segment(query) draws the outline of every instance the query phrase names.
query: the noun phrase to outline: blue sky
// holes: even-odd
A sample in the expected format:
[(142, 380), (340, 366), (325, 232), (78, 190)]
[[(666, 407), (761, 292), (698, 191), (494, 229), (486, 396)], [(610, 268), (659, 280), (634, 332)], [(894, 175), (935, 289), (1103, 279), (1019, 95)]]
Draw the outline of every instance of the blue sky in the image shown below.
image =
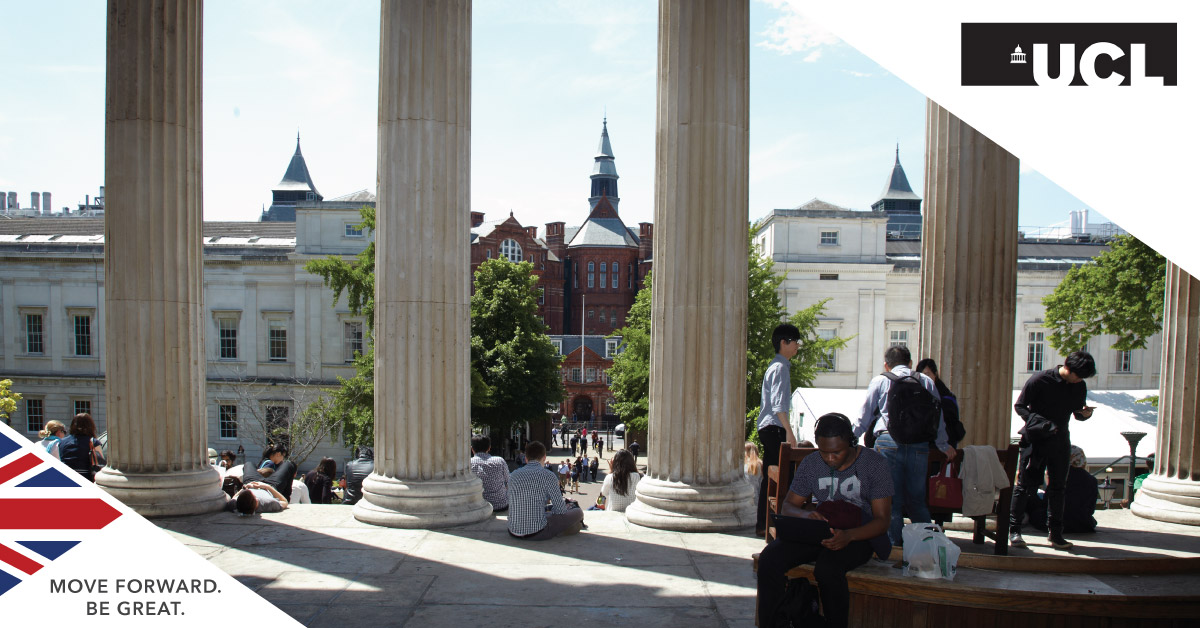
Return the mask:
[[(586, 215), (590, 170), (606, 111), (620, 179), (621, 212), (628, 224), (653, 220), (654, 111), (657, 9), (652, 0), (581, 1), (475, 0), (473, 26), (472, 208), (496, 219), (511, 210), (526, 225), (561, 220), (578, 225)], [(315, 184), (326, 199), (375, 186), (379, 2), (256, 1), (207, 0), (205, 9), (204, 92), (204, 199), (206, 220), (256, 220), (294, 151), (297, 130)], [(868, 209), (881, 193), (899, 142), (901, 162), (916, 193), (921, 194), (925, 98), (866, 57), (806, 21), (783, 0), (753, 0), (751, 7), (751, 127), (750, 218), (817, 198), (855, 209)], [(0, 22), (11, 26), (0, 43), (0, 70), (7, 94), (0, 102), (0, 191), (15, 190), (24, 208), (32, 191), (52, 191), (56, 209), (80, 203), (103, 183), (105, 2), (47, 1), (0, 4)], [(1044, 226), (1063, 222), (1084, 203), (1029, 169), (1021, 177), (1020, 225)]]

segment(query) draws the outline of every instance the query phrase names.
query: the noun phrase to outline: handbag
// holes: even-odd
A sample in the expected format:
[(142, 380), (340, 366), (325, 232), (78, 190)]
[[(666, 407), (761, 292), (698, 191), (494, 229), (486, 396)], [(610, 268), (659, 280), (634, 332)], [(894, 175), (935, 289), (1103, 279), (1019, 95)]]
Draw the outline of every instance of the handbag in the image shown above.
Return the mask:
[(950, 476), (951, 464), (947, 461), (941, 474), (931, 476), (928, 480), (928, 505), (932, 507), (953, 510), (958, 510), (962, 508), (963, 502), (962, 483), (961, 479)]

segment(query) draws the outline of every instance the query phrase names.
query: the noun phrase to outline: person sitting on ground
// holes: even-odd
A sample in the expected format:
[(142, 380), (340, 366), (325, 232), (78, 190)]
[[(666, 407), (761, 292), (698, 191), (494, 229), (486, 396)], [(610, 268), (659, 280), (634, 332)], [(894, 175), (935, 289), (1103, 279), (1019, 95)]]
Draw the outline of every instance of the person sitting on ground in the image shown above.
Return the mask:
[(288, 507), (288, 500), (272, 485), (258, 481), (253, 481), (245, 484), (244, 488), (229, 503), (240, 516), (248, 516), (258, 513), (273, 513), (280, 512)]
[(595, 482), (598, 476), (599, 462), (599, 456), (593, 457), (589, 466), (590, 476), (590, 481)]
[(563, 498), (555, 474), (542, 466), (545, 461), (546, 448), (540, 441), (531, 441), (525, 451), (529, 463), (511, 473), (508, 489), (508, 500), (509, 506), (508, 529), (511, 536), (531, 540), (545, 540), (559, 535), (574, 534), (584, 528), (583, 511), (574, 503), (568, 504)]
[[(832, 528), (832, 536), (817, 543), (777, 538), (765, 547), (760, 556), (757, 575), (758, 607), (765, 626), (776, 626), (774, 615), (785, 589), (787, 571), (800, 564), (815, 561), (814, 571), (825, 620), (831, 628), (844, 628), (848, 622), (850, 597), (845, 573), (868, 562), (873, 552), (883, 558), (891, 550), (887, 534), (891, 519), (892, 477), (886, 458), (877, 451), (857, 444), (852, 425), (847, 417), (838, 413), (830, 413), (819, 417), (814, 430), (819, 454), (806, 456), (797, 467), (783, 509), (785, 514), (830, 521), (823, 513), (826, 503), (848, 503), (859, 510), (861, 525), (845, 528)], [(818, 511), (805, 510), (810, 503), (818, 504)]]
[(356, 458), (345, 465), (345, 472), (342, 504), (352, 505), (358, 502), (362, 497), (362, 489), (363, 481), (374, 471), (374, 461), (373, 448), (369, 446), (359, 446), (356, 452)]
[(233, 451), (225, 450), (220, 453), (218, 464), (221, 467), (225, 469), (233, 469), (236, 465), (236, 455)]
[(321, 504), (331, 504), (333, 496), (333, 479), (336, 475), (336, 463), (333, 458), (325, 457), (320, 461), (316, 467), (305, 475), (303, 482), (308, 489), (308, 493), (312, 503)]
[(508, 509), (507, 489), (510, 475), (507, 463), (502, 459), (490, 455), (490, 438), (482, 435), (476, 435), (471, 438), (471, 448), (473, 455), (470, 461), (471, 471), (481, 480), (483, 498), (493, 506), (493, 512), (502, 512)]
[(295, 464), (291, 461), (286, 459), (289, 451), (286, 445), (270, 445), (264, 453), (267, 460), (271, 461), (273, 468), (268, 478), (260, 469), (255, 469), (253, 463), (247, 462), (243, 467), (242, 480), (247, 485), (253, 482), (261, 482), (274, 487), (290, 502), (296, 470)]
[(68, 435), (62, 438), (59, 443), (59, 455), (62, 462), (90, 481), (95, 482), (93, 467), (103, 464), (103, 459), (100, 442), (96, 439), (95, 424), (90, 414), (86, 413), (78, 413), (73, 417)]
[[(1069, 468), (1065, 486), (1063, 522), (1063, 531), (1069, 533), (1094, 533), (1098, 523), (1094, 517), (1096, 501), (1099, 497), (1098, 481), (1087, 470), (1087, 461), (1085, 453), (1080, 447), (1072, 445), (1070, 449)], [(1036, 496), (1029, 499), (1027, 509), (1030, 525), (1039, 531), (1048, 532), (1047, 501), (1045, 493), (1039, 492)]]
[(44, 428), (37, 434), (42, 440), (38, 442), (44, 449), (54, 457), (60, 459), (60, 454), (59, 450), (60, 440), (68, 435), (65, 424), (57, 420), (50, 420), (45, 423)]
[(635, 501), (635, 490), (641, 476), (637, 469), (636, 461), (631, 452), (627, 450), (618, 450), (610, 461), (610, 472), (605, 478), (600, 492), (604, 499), (604, 506), (606, 510), (617, 512), (624, 512), (629, 505)]
[(757, 506), (763, 470), (763, 465), (758, 453), (758, 447), (752, 442), (746, 441), (744, 445), (744, 472), (748, 480), (752, 483), (754, 490), (753, 503)]

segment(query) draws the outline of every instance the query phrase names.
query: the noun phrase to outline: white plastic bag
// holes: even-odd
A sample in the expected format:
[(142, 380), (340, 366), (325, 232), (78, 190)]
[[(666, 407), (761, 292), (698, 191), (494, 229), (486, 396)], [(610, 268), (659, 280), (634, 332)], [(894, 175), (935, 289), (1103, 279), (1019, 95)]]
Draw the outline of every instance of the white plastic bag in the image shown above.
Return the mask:
[(931, 579), (941, 579), (953, 580), (955, 576), (957, 561), (961, 552), (960, 548), (947, 538), (938, 525), (930, 523), (911, 523), (905, 525), (902, 531), (903, 545), (903, 575)]

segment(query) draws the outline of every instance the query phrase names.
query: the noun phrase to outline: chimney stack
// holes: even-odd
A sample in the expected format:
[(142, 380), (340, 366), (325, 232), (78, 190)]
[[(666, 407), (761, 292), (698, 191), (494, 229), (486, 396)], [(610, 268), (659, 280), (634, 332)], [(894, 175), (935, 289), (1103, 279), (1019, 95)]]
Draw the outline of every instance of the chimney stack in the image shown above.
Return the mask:
[(4, 212), (7, 213), (8, 209), (7, 200), (7, 196), (5, 192), (0, 191), (0, 212)]
[(35, 214), (39, 213), (40, 207), (40, 194), (36, 192), (31, 192), (31, 208)]
[(50, 215), (52, 207), (52, 197), (50, 192), (42, 192), (42, 203), (43, 213), (46, 215)]
[(530, 238), (537, 240), (537, 226), (526, 226), (525, 229)]
[(480, 226), (483, 222), (484, 216), (484, 212), (471, 211), (471, 227), (474, 228)]
[(639, 225), (639, 260), (646, 260), (652, 259), (653, 241), (653, 224), (648, 222), (641, 222)]
[(17, 200), (17, 193), (14, 191), (8, 191), (8, 207), (9, 211), (11, 211), (19, 209), (19, 204)]

